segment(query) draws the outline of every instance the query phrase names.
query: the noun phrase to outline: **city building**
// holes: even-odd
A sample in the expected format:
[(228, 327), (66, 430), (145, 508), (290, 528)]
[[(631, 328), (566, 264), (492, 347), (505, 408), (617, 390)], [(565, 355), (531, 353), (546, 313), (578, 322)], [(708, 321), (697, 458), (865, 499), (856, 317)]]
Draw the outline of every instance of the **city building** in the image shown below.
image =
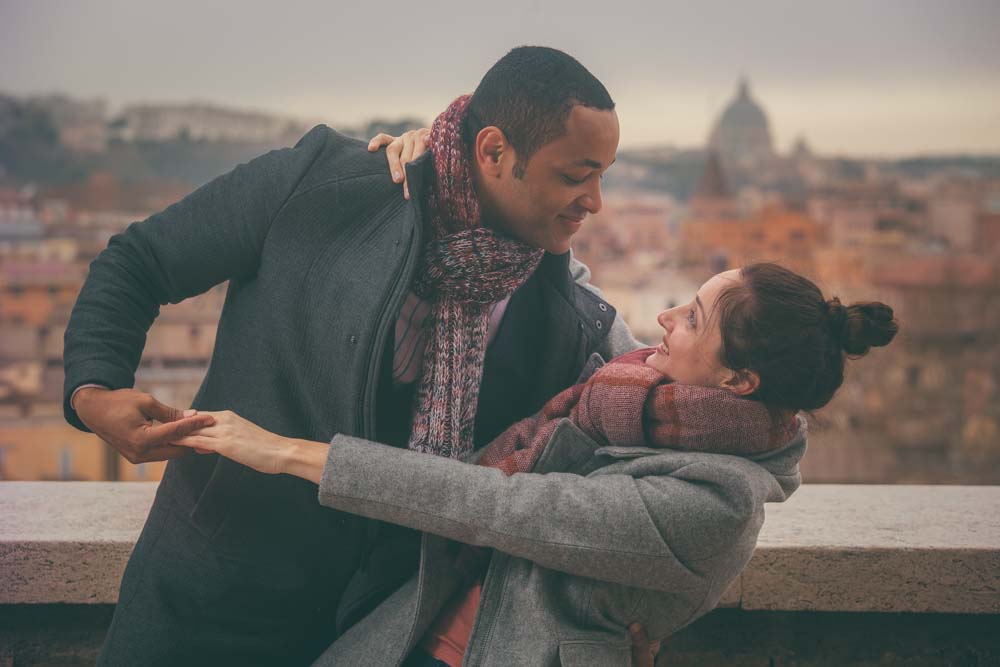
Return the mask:
[(270, 114), (229, 109), (204, 103), (184, 104), (134, 105), (125, 108), (110, 124), (111, 137), (123, 141), (167, 141), (183, 138), (194, 140), (268, 143), (279, 146), (293, 144), (309, 128), (306, 123)]
[(739, 82), (736, 94), (732, 101), (727, 105), (713, 125), (708, 141), (709, 149), (717, 151), (726, 167), (742, 170), (750, 170), (770, 164), (775, 157), (769, 120), (761, 105), (751, 96), (749, 80), (744, 76)]

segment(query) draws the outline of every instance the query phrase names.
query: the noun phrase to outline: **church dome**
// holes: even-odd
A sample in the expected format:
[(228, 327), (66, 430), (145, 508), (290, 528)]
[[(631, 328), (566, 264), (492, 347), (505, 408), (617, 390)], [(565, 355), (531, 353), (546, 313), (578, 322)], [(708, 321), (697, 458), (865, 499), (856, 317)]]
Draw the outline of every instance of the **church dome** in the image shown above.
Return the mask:
[(768, 124), (766, 115), (761, 107), (750, 96), (748, 82), (744, 78), (740, 83), (737, 96), (723, 112), (718, 122), (719, 125), (736, 126), (755, 126), (767, 128)]
[(709, 148), (717, 151), (725, 162), (746, 167), (752, 167), (773, 157), (773, 150), (768, 118), (762, 108), (751, 96), (746, 78), (740, 81), (737, 97), (723, 110), (712, 131), (709, 140)]

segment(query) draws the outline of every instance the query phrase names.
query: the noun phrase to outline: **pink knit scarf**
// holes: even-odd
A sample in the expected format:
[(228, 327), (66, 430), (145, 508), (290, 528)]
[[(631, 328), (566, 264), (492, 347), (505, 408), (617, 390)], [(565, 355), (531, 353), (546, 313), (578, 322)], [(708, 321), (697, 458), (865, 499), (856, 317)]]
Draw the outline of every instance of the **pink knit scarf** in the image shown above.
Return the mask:
[(587, 381), (570, 387), (554, 397), (536, 414), (509, 427), (486, 448), (479, 464), (498, 468), (508, 475), (532, 470), (561, 419), (568, 418), (599, 445), (660, 448), (750, 456), (774, 450), (787, 444), (797, 433), (797, 422), (792, 412), (773, 413), (762, 403), (738, 396), (725, 389), (678, 384), (645, 363), (655, 348), (645, 348), (622, 355), (601, 368)]
[(544, 251), (496, 233), (481, 224), (479, 203), (474, 187), (468, 151), (462, 139), (462, 123), (472, 96), (466, 95), (455, 100), (433, 123), (429, 145), (434, 159), (435, 183), (428, 196), (429, 239), (423, 250), (413, 289), (418, 296), (433, 303), (433, 322), (424, 357), (409, 445), (410, 449), (458, 459), (472, 451), (476, 410), (483, 370), (490, 305), (507, 297), (528, 279), (543, 257)]

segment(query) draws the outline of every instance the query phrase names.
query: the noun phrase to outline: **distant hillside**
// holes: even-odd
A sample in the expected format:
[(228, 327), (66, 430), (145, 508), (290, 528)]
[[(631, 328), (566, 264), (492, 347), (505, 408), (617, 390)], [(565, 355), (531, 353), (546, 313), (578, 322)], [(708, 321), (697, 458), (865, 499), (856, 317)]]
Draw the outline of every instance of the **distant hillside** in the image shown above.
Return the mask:
[(1000, 156), (972, 156), (959, 155), (955, 156), (925, 157), (915, 157), (892, 162), (893, 168), (909, 176), (920, 177), (945, 170), (967, 172), (983, 178), (995, 179), (1000, 177)]
[[(309, 128), (303, 122), (283, 117), (237, 110), (211, 105), (138, 105), (125, 109), (122, 115), (104, 120), (94, 113), (95, 104), (85, 104), (63, 96), (26, 99), (0, 94), (0, 181), (59, 186), (87, 181), (95, 172), (110, 173), (123, 184), (164, 180), (196, 187), (242, 163), (273, 149), (291, 145)], [(396, 120), (377, 119), (359, 128), (336, 128), (349, 136), (368, 138), (380, 132), (395, 134), (427, 124), (418, 119), (405, 118)], [(99, 150), (70, 150), (67, 142), (78, 136), (83, 125)]]
[(0, 95), (0, 179), (18, 182), (63, 183), (83, 180), (88, 174), (87, 165), (69, 152), (60, 143), (58, 130), (50, 114), (44, 110), (5, 95)]
[[(299, 120), (205, 104), (177, 105), (137, 105), (125, 109), (122, 115), (105, 122), (100, 103), (85, 103), (62, 96), (26, 99), (0, 94), (0, 181), (57, 186), (85, 182), (96, 172), (110, 173), (123, 184), (163, 180), (197, 187), (218, 175), (269, 150), (293, 144), (306, 129)], [(655, 190), (686, 200), (695, 190), (708, 160), (704, 150), (655, 146), (621, 151), (616, 166), (606, 174), (605, 183), (609, 189)], [(954, 156), (915, 157), (875, 163), (910, 178), (946, 171), (984, 178), (1000, 178), (1000, 156)], [(427, 124), (419, 119), (407, 118), (396, 120), (375, 120), (359, 128), (336, 128), (361, 140), (382, 132), (395, 134)], [(862, 179), (870, 160), (820, 157), (831, 177), (848, 180)], [(94, 141), (99, 150), (84, 151), (68, 149), (74, 136), (79, 144), (81, 126), (87, 130), (86, 139)], [(801, 195), (802, 184), (792, 181), (777, 183), (789, 195)], [(731, 186), (741, 186), (739, 175), (731, 175)]]
[(195, 141), (182, 138), (160, 142), (147, 141), (129, 142), (114, 141), (110, 143), (106, 153), (94, 156), (88, 162), (88, 169), (108, 171), (125, 183), (161, 179), (185, 183), (193, 187), (199, 186), (240, 164), (271, 150), (283, 147), (264, 143), (212, 141)]

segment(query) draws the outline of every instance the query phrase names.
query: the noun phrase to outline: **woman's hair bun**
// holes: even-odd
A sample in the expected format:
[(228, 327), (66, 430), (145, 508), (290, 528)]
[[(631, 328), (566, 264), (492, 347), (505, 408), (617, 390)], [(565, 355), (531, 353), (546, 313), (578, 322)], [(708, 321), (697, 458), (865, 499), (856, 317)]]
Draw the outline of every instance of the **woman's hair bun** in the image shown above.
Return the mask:
[(835, 339), (839, 341), (843, 351), (852, 356), (861, 356), (867, 353), (871, 347), (879, 347), (887, 345), (895, 336), (899, 327), (891, 307), (881, 302), (866, 302), (854, 303), (847, 307), (843, 306), (838, 298), (835, 297), (826, 302), (826, 314), (828, 327)]
[(827, 327), (836, 341), (843, 341), (847, 334), (848, 316), (847, 309), (836, 296), (825, 302), (825, 315)]

